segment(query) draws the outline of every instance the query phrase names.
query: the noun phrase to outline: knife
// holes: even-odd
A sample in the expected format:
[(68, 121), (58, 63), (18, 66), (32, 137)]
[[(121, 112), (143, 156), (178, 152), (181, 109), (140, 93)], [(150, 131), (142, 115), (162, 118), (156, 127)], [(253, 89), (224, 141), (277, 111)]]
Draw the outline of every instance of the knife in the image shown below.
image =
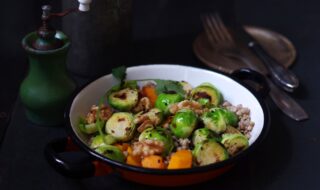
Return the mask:
[(272, 80), (280, 87), (286, 91), (291, 92), (293, 92), (299, 85), (299, 81), (296, 75), (292, 72), (287, 69), (281, 64), (266, 52), (260, 44), (241, 26), (237, 26), (236, 29), (236, 35), (239, 39), (240, 41), (244, 42), (249, 49), (263, 62), (265, 66), (268, 70)]
[(289, 117), (297, 121), (301, 121), (309, 118), (308, 114), (304, 111), (304, 110), (295, 100), (290, 97), (276, 86), (266, 77), (267, 80), (266, 80), (269, 86), (270, 90), (269, 95), (273, 101), (280, 109), (285, 114)]

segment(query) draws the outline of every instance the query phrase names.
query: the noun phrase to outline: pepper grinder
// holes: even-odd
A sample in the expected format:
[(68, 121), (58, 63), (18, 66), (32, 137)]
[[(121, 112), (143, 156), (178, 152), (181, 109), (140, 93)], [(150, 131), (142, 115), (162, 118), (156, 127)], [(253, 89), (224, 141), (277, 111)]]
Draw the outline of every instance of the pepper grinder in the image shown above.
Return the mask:
[(29, 63), (29, 71), (26, 77), (23, 81), (20, 87), (20, 94), (21, 100), (25, 108), (27, 118), (32, 122), (39, 125), (52, 126), (62, 124), (64, 120), (64, 113), (67, 102), (76, 86), (73, 80), (68, 75), (66, 67), (66, 60), (67, 54), (70, 44), (68, 37), (63, 32), (55, 30), (50, 24), (50, 20), (55, 17), (62, 17), (76, 10), (74, 8), (61, 13), (51, 13), (51, 7), (45, 4), (42, 8), (42, 26), (37, 31), (27, 34), (22, 41), (22, 45), (28, 55)]

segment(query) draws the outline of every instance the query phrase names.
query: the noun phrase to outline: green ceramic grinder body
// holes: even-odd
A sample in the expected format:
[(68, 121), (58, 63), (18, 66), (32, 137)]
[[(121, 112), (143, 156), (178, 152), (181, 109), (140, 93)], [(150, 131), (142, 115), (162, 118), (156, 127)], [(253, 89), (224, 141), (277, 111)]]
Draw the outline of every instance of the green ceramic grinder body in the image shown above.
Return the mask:
[(27, 118), (34, 123), (42, 125), (58, 125), (63, 123), (65, 107), (71, 94), (75, 89), (75, 82), (68, 76), (66, 68), (66, 58), (70, 43), (66, 35), (59, 31), (57, 31), (55, 37), (63, 41), (62, 47), (50, 50), (37, 50), (33, 48), (31, 44), (37, 37), (36, 32), (30, 33), (23, 38), (22, 45), (28, 54), (29, 62), (29, 70), (28, 74), (20, 86), (20, 98), (25, 107)]

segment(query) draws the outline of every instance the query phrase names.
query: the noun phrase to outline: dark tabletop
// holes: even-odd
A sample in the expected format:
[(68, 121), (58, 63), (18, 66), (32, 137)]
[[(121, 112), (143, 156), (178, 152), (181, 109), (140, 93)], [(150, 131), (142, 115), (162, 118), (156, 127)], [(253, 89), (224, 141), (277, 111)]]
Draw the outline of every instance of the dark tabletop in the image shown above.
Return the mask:
[[(234, 11), (230, 9), (237, 19), (245, 24), (265, 27), (281, 33), (290, 39), (296, 47), (298, 54), (297, 60), (291, 68), (299, 78), (302, 86), (291, 96), (305, 108), (311, 118), (302, 122), (294, 121), (285, 116), (267, 97), (265, 101), (269, 106), (272, 119), (269, 134), (259, 148), (248, 157), (237, 165), (229, 172), (215, 179), (202, 184), (192, 186), (189, 188), (207, 189), (320, 189), (320, 148), (320, 119), (318, 109), (320, 105), (320, 63), (320, 47), (320, 24), (319, 3), (315, 0), (306, 2), (297, 0), (292, 1), (286, 0), (282, 1), (270, 0), (257, 1), (253, 0), (235, 1)], [(50, 140), (67, 135), (63, 127), (44, 127), (33, 124), (28, 121), (23, 111), (23, 106), (17, 97), (19, 84), (26, 74), (28, 64), (25, 54), (20, 46), (20, 40), (27, 33), (34, 30), (39, 23), (37, 11), (42, 3), (47, 1), (30, 1), (19, 5), (17, 0), (7, 1), (8, 8), (1, 11), (0, 15), (3, 22), (1, 30), (1, 56), (0, 83), (1, 87), (0, 116), (0, 189), (117, 189), (148, 189), (149, 187), (125, 181), (115, 174), (109, 176), (95, 177), (84, 179), (70, 179), (61, 175), (51, 168), (44, 158), (43, 149)], [(179, 2), (138, 0), (134, 2), (133, 34), (134, 41), (130, 55), (130, 65), (154, 63), (172, 63), (207, 68), (194, 55), (192, 49), (192, 43), (197, 34), (202, 30), (199, 16), (201, 12), (216, 8), (207, 1), (183, 1)], [(80, 85), (89, 79), (74, 76)]]

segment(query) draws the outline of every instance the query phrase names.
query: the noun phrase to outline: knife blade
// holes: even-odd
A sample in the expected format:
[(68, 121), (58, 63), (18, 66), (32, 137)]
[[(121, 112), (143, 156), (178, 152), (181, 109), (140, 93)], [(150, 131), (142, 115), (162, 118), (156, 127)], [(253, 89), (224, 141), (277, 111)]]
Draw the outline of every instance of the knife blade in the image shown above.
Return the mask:
[(293, 92), (299, 85), (299, 81), (297, 77), (294, 73), (287, 69), (270, 55), (267, 52), (242, 26), (237, 26), (235, 30), (236, 30), (236, 37), (242, 42), (258, 57), (268, 70), (272, 80), (280, 87), (286, 91), (291, 92)]
[(300, 121), (308, 119), (309, 117), (305, 110), (293, 99), (286, 94), (286, 93), (282, 91), (276, 86), (268, 79), (266, 80), (269, 86), (270, 90), (269, 95), (273, 101), (280, 109), (284, 114), (293, 119), (297, 121)]

